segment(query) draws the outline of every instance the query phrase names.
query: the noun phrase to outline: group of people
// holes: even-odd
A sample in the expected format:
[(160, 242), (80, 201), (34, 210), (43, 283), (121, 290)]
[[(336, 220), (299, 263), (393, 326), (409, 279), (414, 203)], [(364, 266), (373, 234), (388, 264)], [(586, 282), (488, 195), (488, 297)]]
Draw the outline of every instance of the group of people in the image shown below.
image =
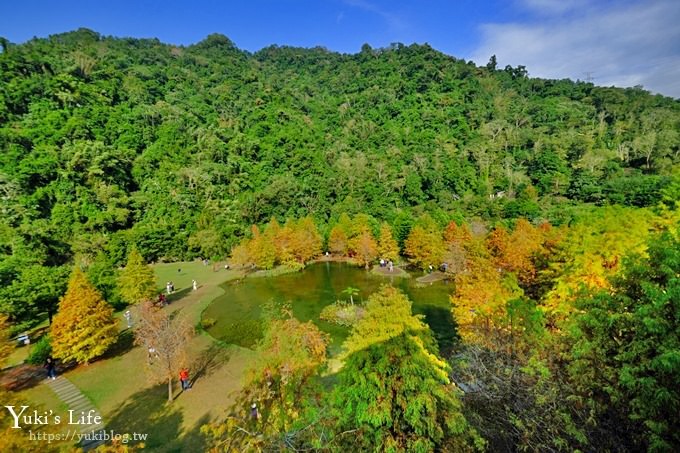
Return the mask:
[(387, 267), (390, 273), (391, 272), (392, 272), (394, 268), (394, 266), (392, 260), (386, 260), (382, 258), (380, 260), (380, 267), (383, 268)]
[[(173, 282), (169, 280), (166, 284), (166, 291), (167, 295), (171, 295), (175, 291), (175, 287)], [(196, 280), (194, 278), (192, 281), (192, 287), (194, 291), (198, 289), (198, 285)], [(161, 296), (165, 297), (165, 296), (161, 294)]]

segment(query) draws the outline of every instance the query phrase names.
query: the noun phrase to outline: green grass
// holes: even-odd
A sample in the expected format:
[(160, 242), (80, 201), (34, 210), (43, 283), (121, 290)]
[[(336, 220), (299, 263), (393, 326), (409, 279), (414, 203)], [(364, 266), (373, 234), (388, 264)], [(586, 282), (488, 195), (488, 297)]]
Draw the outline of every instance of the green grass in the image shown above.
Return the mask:
[(4, 366), (7, 368), (22, 364), (29, 356), (32, 345), (26, 346), (18, 346), (9, 356)]
[(281, 265), (269, 270), (259, 270), (255, 272), (248, 274), (246, 278), (252, 278), (273, 277), (298, 272), (304, 268), (304, 266), (291, 266)]
[(231, 272), (224, 270), (221, 266), (217, 266), (218, 271), (213, 271), (213, 263), (205, 266), (199, 261), (176, 263), (161, 263), (153, 266), (158, 282), (159, 291), (165, 291), (166, 282), (171, 281), (174, 283), (176, 293), (185, 290), (191, 291), (192, 284), (192, 280), (195, 279), (199, 286), (210, 284), (218, 284), (224, 281)]
[(22, 364), (28, 357), (34, 344), (41, 338), (44, 333), (46, 333), (49, 326), (47, 318), (39, 324), (25, 331), (29, 336), (31, 341), (31, 345), (22, 345), (17, 347), (10, 355), (4, 365), (7, 368)]
[(384, 277), (394, 277), (407, 278), (411, 278), (411, 275), (403, 269), (396, 267), (395, 266), (392, 272), (390, 272), (385, 268), (381, 268), (378, 266), (374, 266), (370, 272), (375, 275), (378, 275)]
[[(132, 345), (132, 336), (123, 317), (123, 311), (116, 313), (122, 333), (118, 348), (103, 358), (88, 365), (82, 365), (66, 372), (65, 376), (83, 392), (101, 412), (108, 428), (121, 432), (141, 432), (149, 435), (146, 445), (149, 450), (166, 452), (204, 451), (207, 447), (199, 428), (222, 414), (232, 401), (233, 393), (240, 388), (243, 370), (252, 359), (252, 352), (237, 347), (221, 345), (201, 329), (189, 343), (188, 354), (195, 374), (203, 367), (190, 394), (180, 393), (175, 381), (175, 399), (172, 404), (167, 405), (167, 383), (158, 386), (150, 380), (145, 367), (146, 351)], [(220, 283), (243, 277), (244, 271), (226, 270), (221, 266), (205, 266), (200, 262), (160, 264), (153, 266), (161, 289), (169, 279), (174, 282), (176, 292), (170, 298), (171, 304), (163, 310), (177, 311), (197, 326), (205, 306), (223, 293)], [(65, 413), (68, 409), (46, 385), (38, 385), (19, 393), (27, 400), (48, 409)], [(28, 353), (28, 347), (17, 348), (15, 360), (22, 360)], [(194, 278), (200, 287), (194, 292), (191, 285)], [(136, 307), (131, 307), (134, 323)]]

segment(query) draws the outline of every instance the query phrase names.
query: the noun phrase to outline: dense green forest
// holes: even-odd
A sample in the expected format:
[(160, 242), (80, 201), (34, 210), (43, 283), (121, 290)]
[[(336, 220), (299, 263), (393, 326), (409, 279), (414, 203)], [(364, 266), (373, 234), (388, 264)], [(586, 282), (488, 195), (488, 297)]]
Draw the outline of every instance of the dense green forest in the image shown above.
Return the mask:
[[(493, 56), (485, 67), (440, 53), (426, 45), (363, 46), (359, 54), (274, 46), (252, 53), (237, 49), (228, 38), (216, 34), (188, 47), (163, 44), (157, 40), (105, 37), (86, 29), (16, 45), (3, 40), (0, 63), (0, 309), (18, 331), (53, 315), (74, 264), (83, 267), (91, 281), (116, 308), (125, 305), (117, 287), (118, 271), (133, 249), (147, 262), (230, 257), (267, 269), (277, 264), (303, 264), (323, 250), (360, 259), (366, 266), (380, 256), (405, 256), (414, 267), (452, 263), (446, 270), (456, 285), (451, 300), (462, 342), (447, 353), (451, 368), (440, 359), (431, 333), (411, 314), (408, 301), (386, 289), (372, 300), (368, 314), (389, 308), (401, 313), (391, 338), (352, 352), (333, 401), (338, 429), (349, 431), (364, 422), (375, 428), (362, 439), (367, 445), (408, 445), (421, 452), (432, 448), (548, 451), (654, 449), (662, 452), (680, 444), (677, 432), (679, 354), (678, 205), (680, 198), (680, 101), (636, 89), (605, 88), (582, 82), (529, 78), (526, 67), (497, 68)], [(418, 374), (404, 357), (415, 357), (432, 389), (433, 406), (448, 409), (422, 421), (410, 413), (343, 412), (343, 408), (364, 406), (363, 369), (376, 369), (385, 383), (403, 391), (399, 377), (380, 360), (384, 356), (399, 356), (404, 370)], [(321, 338), (300, 367), (306, 386), (322, 367), (325, 347)], [(459, 401), (433, 381), (449, 374), (470, 391)], [(411, 430), (430, 432), (428, 442), (391, 431), (392, 415)], [(275, 319), (274, 324), (308, 340), (294, 320)], [(270, 438), (307, 419), (284, 420)], [(260, 347), (284, 342), (273, 329)], [(319, 440), (302, 437), (297, 445), (323, 447)], [(285, 390), (297, 402), (299, 388)]]
[(26, 249), (39, 264), (58, 265), (77, 255), (92, 256), (106, 248), (117, 264), (124, 260), (126, 245), (135, 242), (148, 260), (224, 255), (252, 223), (310, 215), (323, 222), (341, 214), (363, 212), (392, 223), (398, 216), (427, 211), (442, 223), (449, 213), (486, 219), (525, 217), (534, 220), (544, 218), (558, 224), (569, 220), (569, 207), (584, 203), (653, 206), (662, 199), (680, 160), (680, 102), (638, 89), (598, 88), (589, 83), (528, 78), (525, 68), (480, 67), (445, 55), (425, 45), (394, 45), (384, 50), (364, 46), (359, 54), (349, 55), (314, 49), (270, 46), (253, 54), (237, 49), (228, 38), (215, 34), (190, 47), (178, 47), (151, 40), (108, 38), (86, 29), (14, 45), (5, 42), (0, 59), (0, 136), (4, 256)]

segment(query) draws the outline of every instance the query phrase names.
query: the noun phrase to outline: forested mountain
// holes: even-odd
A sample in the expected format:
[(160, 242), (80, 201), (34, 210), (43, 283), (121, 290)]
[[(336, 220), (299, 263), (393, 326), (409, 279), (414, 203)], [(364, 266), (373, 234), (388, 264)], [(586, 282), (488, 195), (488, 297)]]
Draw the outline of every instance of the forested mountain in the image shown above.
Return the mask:
[(680, 159), (680, 101), (634, 89), (600, 88), (588, 83), (529, 78), (524, 67), (497, 69), (493, 57), (485, 68), (445, 55), (426, 45), (395, 44), (385, 49), (362, 48), (358, 54), (338, 54), (322, 48), (307, 49), (272, 46), (253, 53), (240, 50), (227, 38), (216, 34), (185, 48), (153, 40), (105, 37), (85, 29), (17, 45), (4, 41), (0, 62), (0, 212), (0, 282), (6, 287), (19, 279), (46, 285), (44, 276), (75, 259), (96, 265), (105, 258), (107, 266), (122, 264), (131, 243), (136, 245), (147, 261), (224, 255), (247, 233), (249, 225), (310, 215), (322, 225), (343, 213), (365, 213), (394, 224), (428, 211), (443, 227), (451, 217), (493, 219), (522, 217), (560, 224), (570, 221), (574, 208), (584, 203), (653, 206), (678, 194), (677, 170)]
[(153, 40), (108, 37), (83, 29), (15, 45), (0, 38), (0, 336), (20, 332), (54, 315), (72, 269), (98, 307), (106, 302), (116, 308), (155, 296), (154, 277), (145, 262), (229, 257), (231, 264), (268, 270), (279, 265), (295, 271), (328, 249), (334, 257), (370, 267), (380, 257), (423, 270), (441, 265), (440, 276), (449, 280), (451, 311), (456, 323), (456, 343), (439, 344), (403, 295), (387, 286), (371, 296), (350, 337), (347, 360), (329, 400), (319, 375), (326, 365), (326, 337), (311, 323), (271, 318), (271, 327), (255, 350), (261, 356), (242, 395), (240, 411), (253, 419), (251, 402), (281, 392), (279, 419), (256, 437), (227, 421), (206, 430), (220, 446), (225, 436), (254, 445), (345, 451), (362, 447), (417, 451), (677, 451), (680, 359), (679, 332), (680, 101), (642, 90), (597, 87), (590, 83), (530, 78), (525, 67), (497, 69), (494, 57), (483, 67), (442, 54), (427, 45), (364, 47), (356, 54), (273, 46), (251, 53), (238, 49), (228, 38), (216, 34), (185, 48)]

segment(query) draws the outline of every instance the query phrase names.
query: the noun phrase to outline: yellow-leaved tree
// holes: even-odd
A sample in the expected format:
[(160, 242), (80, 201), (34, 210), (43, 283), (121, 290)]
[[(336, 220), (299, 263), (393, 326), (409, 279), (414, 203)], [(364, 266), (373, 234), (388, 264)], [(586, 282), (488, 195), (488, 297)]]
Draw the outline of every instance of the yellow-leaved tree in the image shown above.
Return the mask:
[(466, 271), (473, 239), (472, 234), (467, 224), (459, 226), (455, 221), (451, 221), (446, 228), (443, 236), (445, 247), (445, 251), (443, 259), (446, 264), (446, 272), (453, 274), (458, 274)]
[(381, 259), (396, 261), (399, 254), (399, 248), (397, 242), (394, 238), (391, 228), (387, 223), (383, 223), (380, 228), (378, 244), (378, 254)]
[(359, 265), (363, 265), (367, 269), (369, 268), (370, 264), (376, 257), (378, 253), (377, 250), (377, 245), (369, 230), (365, 230), (350, 241), (350, 247), (354, 252)]
[(313, 259), (321, 254), (322, 240), (315, 224), (311, 217), (308, 216), (301, 219), (296, 223), (294, 233), (295, 255), (298, 261), (303, 264)]
[(73, 361), (80, 363), (86, 363), (103, 354), (117, 340), (117, 324), (113, 316), (113, 309), (104, 300), (102, 296), (87, 279), (85, 275), (80, 269), (76, 267), (69, 281), (67, 291), (60, 301), (58, 311), (53, 320), (50, 331), (51, 342), (54, 356), (66, 362)]
[(252, 225), (251, 230), (253, 236), (249, 243), (249, 253), (257, 267), (264, 269), (269, 269), (273, 268), (276, 261), (276, 250), (271, 235), (262, 234), (256, 225)]
[(340, 226), (336, 225), (331, 229), (328, 241), (328, 247), (331, 253), (338, 255), (343, 256), (347, 254), (348, 246), (348, 239), (346, 234)]
[(328, 247), (331, 253), (341, 256), (346, 256), (349, 252), (349, 241), (352, 237), (353, 227), (352, 221), (346, 213), (342, 213), (339, 217), (337, 222), (330, 231), (328, 242)]
[(428, 230), (417, 224), (411, 231), (405, 242), (405, 251), (412, 264), (419, 268), (424, 270), (431, 266), (436, 268), (442, 263), (444, 248), (441, 236), (436, 230)]
[(135, 304), (155, 299), (157, 291), (156, 279), (153, 270), (144, 261), (141, 255), (136, 248), (133, 248), (128, 255), (128, 260), (126, 266), (120, 273), (118, 280), (118, 285), (121, 295), (125, 301), (131, 304)]
[(554, 326), (567, 319), (575, 309), (573, 303), (582, 288), (592, 290), (609, 287), (613, 276), (620, 270), (623, 256), (627, 254), (645, 254), (648, 236), (656, 228), (659, 218), (647, 209), (635, 209), (617, 206), (603, 208), (593, 208), (583, 220), (571, 226), (564, 238), (559, 244), (548, 268), (543, 271), (542, 277), (554, 281), (552, 288), (543, 298), (541, 305), (548, 319), (548, 324)]
[(283, 227), (279, 229), (274, 239), (274, 243), (277, 255), (277, 261), (282, 264), (291, 266), (296, 264), (296, 225), (294, 219), (288, 219)]
[(252, 264), (254, 260), (250, 252), (249, 243), (248, 239), (244, 239), (240, 243), (232, 248), (231, 255), (231, 263), (238, 266), (244, 266)]

